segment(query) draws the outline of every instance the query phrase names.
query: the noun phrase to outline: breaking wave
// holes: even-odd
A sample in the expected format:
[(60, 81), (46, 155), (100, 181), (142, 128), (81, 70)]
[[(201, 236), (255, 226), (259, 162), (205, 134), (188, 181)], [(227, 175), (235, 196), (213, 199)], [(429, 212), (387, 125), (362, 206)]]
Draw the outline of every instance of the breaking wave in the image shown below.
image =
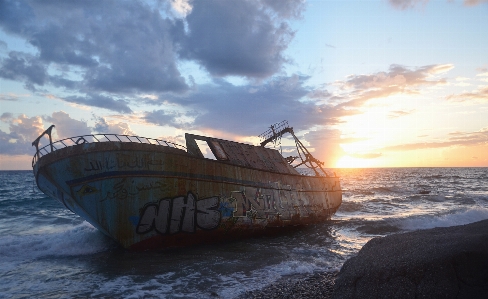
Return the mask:
[(0, 262), (5, 261), (26, 260), (49, 256), (70, 256), (85, 255), (95, 253), (106, 250), (114, 245), (112, 241), (97, 230), (87, 222), (84, 222), (61, 232), (30, 235), (4, 236), (0, 237)]
[(433, 215), (421, 215), (410, 218), (404, 219), (399, 221), (399, 225), (402, 229), (411, 231), (412, 230), (416, 230), (433, 228), (438, 227), (446, 227), (459, 225), (463, 225), (471, 223), (488, 219), (488, 209), (480, 207), (475, 207), (473, 208), (467, 208), (441, 215), (431, 216)]

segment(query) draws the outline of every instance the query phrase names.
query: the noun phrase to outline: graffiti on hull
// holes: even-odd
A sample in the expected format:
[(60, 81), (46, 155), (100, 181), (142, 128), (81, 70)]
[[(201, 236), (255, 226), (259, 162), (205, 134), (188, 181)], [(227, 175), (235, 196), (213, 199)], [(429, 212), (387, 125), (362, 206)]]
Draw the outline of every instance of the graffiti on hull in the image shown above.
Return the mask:
[(267, 189), (250, 187), (246, 187), (239, 191), (232, 191), (229, 201), (234, 203), (235, 207), (233, 217), (249, 217), (257, 219), (269, 219), (279, 215), (282, 220), (290, 220), (293, 216), (307, 217), (311, 213), (321, 214), (328, 206), (328, 199), (327, 194), (311, 194), (304, 192), (299, 193), (295, 190), (289, 190), (292, 188)]
[(217, 228), (220, 222), (219, 201), (219, 197), (211, 197), (199, 200), (190, 192), (185, 196), (181, 196), (173, 198), (162, 199), (157, 203), (152, 203), (145, 206), (142, 210), (140, 219), (136, 229), (137, 234), (144, 234), (153, 231), (153, 230), (160, 234), (172, 234), (180, 232), (186, 232), (193, 233), (198, 228), (205, 230), (209, 230)]
[(85, 161), (84, 171), (88, 172), (97, 171), (110, 171), (114, 169), (150, 169), (164, 166), (164, 161), (161, 159), (155, 159), (149, 154), (137, 155), (139, 156), (124, 154), (116, 154), (116, 158), (114, 160), (113, 158), (95, 159)]

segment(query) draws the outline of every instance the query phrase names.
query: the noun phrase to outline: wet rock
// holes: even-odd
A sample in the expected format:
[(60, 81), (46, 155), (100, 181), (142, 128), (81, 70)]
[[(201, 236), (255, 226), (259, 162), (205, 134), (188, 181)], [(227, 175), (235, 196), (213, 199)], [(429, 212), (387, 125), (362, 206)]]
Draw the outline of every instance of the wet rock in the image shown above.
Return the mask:
[(372, 239), (361, 249), (357, 256), (350, 259), (344, 264), (336, 280), (332, 298), (482, 298), (488, 298), (488, 220), (465, 225), (443, 228), (424, 230)]

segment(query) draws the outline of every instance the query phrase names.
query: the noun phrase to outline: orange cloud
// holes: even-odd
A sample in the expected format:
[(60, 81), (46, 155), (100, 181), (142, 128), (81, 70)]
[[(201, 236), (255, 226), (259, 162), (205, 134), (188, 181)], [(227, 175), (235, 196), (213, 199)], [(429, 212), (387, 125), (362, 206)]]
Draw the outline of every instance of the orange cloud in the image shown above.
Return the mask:
[(438, 75), (446, 72), (455, 67), (451, 64), (440, 64), (438, 65), (430, 65), (411, 69), (407, 67), (399, 65), (391, 65), (389, 71), (366, 75), (352, 75), (348, 77), (346, 81), (336, 82), (340, 86), (339, 95), (334, 95), (349, 100), (338, 105), (337, 108), (350, 107), (358, 107), (363, 105), (368, 101), (374, 99), (387, 97), (400, 94), (420, 94), (419, 87), (431, 87), (447, 84), (446, 78), (438, 78)]
[[(393, 7), (397, 9), (404, 10), (411, 9), (419, 5), (423, 6), (427, 4), (430, 0), (388, 0), (388, 1)], [(463, 3), (466, 6), (473, 6), (478, 5), (484, 3), (488, 3), (488, 0), (464, 0)], [(452, 0), (447, 1), (452, 2)]]
[(486, 86), (482, 88), (471, 92), (461, 93), (462, 94), (451, 95), (446, 98), (447, 100), (460, 101), (462, 102), (470, 100), (484, 102), (488, 102), (488, 86)]
[(423, 149), (436, 148), (450, 147), (455, 146), (469, 146), (485, 144), (488, 142), (488, 126), (478, 131), (474, 132), (453, 132), (449, 134), (450, 137), (443, 141), (433, 142), (423, 142), (415, 143), (403, 144), (387, 147), (382, 148), (381, 150), (388, 151), (402, 151)]

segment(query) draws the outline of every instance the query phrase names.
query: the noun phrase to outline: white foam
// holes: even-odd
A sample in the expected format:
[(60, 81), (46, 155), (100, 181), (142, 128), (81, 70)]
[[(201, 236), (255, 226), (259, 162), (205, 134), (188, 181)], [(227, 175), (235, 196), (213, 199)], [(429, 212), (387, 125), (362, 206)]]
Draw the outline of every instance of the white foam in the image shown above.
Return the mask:
[(91, 254), (105, 250), (111, 246), (111, 241), (87, 222), (83, 222), (64, 231), (55, 233), (14, 236), (4, 236), (0, 237), (0, 263), (4, 261), (10, 261), (28, 260), (46, 256), (67, 256)]
[(445, 227), (468, 224), (479, 221), (488, 219), (488, 208), (476, 207), (474, 208), (470, 208), (454, 211), (448, 214), (438, 215), (424, 215), (416, 216), (409, 218), (398, 220), (396, 222), (402, 229), (407, 230), (413, 230), (426, 229), (438, 227)]

